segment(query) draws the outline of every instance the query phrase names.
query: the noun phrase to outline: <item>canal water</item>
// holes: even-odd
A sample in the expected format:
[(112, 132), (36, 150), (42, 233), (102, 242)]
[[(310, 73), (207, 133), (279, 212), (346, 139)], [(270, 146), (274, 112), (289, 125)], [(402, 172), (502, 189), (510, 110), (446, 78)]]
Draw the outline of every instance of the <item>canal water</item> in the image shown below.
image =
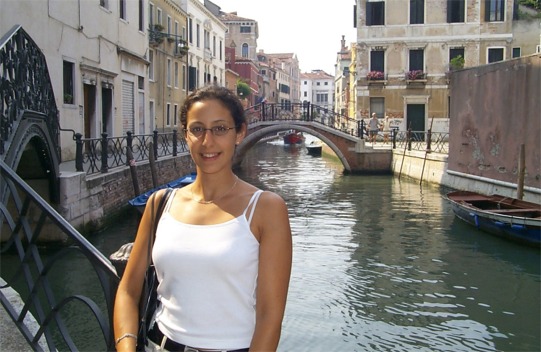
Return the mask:
[[(443, 196), (446, 190), (426, 185), (420, 186), (418, 181), (390, 176), (364, 176), (342, 175), (343, 166), (332, 156), (315, 157), (307, 155), (305, 147), (286, 147), (280, 142), (258, 144), (248, 152), (238, 173), (240, 177), (263, 189), (279, 193), (288, 203), (293, 234), (294, 255), (291, 281), (279, 352), (311, 351), (539, 351), (541, 347), (540, 328), (540, 250), (515, 244), (480, 232), (456, 219)], [(123, 244), (132, 240), (139, 217), (134, 210), (133, 216), (122, 219), (112, 227), (91, 237), (90, 241), (107, 256)], [(90, 269), (69, 263), (66, 276), (82, 285), (93, 284), (82, 280)]]

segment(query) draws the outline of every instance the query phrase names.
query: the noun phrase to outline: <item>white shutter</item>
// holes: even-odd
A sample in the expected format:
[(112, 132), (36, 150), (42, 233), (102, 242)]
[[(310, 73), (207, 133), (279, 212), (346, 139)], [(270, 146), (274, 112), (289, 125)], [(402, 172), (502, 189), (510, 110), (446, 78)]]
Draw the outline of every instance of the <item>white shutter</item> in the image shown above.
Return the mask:
[(132, 131), (130, 132), (135, 133), (134, 128), (134, 123), (135, 119), (134, 112), (134, 83), (132, 82), (123, 80), (122, 83), (122, 127), (123, 135), (125, 135), (127, 131)]

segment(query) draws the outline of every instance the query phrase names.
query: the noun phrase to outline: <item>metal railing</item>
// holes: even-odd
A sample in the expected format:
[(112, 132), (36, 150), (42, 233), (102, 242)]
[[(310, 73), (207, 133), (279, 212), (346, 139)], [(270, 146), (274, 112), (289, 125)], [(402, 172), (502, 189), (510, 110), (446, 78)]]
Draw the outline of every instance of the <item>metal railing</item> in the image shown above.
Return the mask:
[[(151, 134), (141, 135), (134, 135), (128, 131), (126, 136), (118, 137), (109, 137), (104, 132), (101, 138), (84, 139), (80, 133), (73, 134), (76, 142), (76, 171), (85, 172), (89, 175), (100, 173), (106, 173), (112, 168), (130, 165), (126, 152), (130, 147), (135, 162), (148, 160), (152, 149), (155, 159), (166, 156), (174, 156), (189, 152), (185, 137), (179, 138), (178, 131), (174, 130), (172, 132), (162, 133), (155, 131)], [(308, 103), (296, 103), (284, 104), (263, 103), (249, 107), (245, 111), (248, 127), (261, 121), (288, 122), (310, 122), (323, 125), (334, 130), (364, 139), (368, 134), (367, 127), (364, 120), (357, 120), (335, 112), (328, 108)], [(408, 150), (419, 150), (447, 154), (449, 150), (448, 145), (448, 133), (442, 133), (427, 131), (399, 131), (393, 128), (390, 132), (390, 139), (393, 143), (393, 148), (408, 148)], [(382, 132), (379, 133), (378, 141), (382, 138)]]
[[(0, 160), (0, 213), (2, 225), (2, 242), (0, 246), (1, 260), (0, 275), (7, 284), (0, 287), (0, 299), (1, 303), (28, 343), (36, 351), (44, 350), (44, 344), (50, 351), (63, 350), (77, 351), (86, 349), (114, 351), (112, 323), (112, 314), (115, 295), (119, 280), (116, 270), (107, 258), (102, 254), (78, 232), (10, 168)], [(75, 264), (87, 273), (84, 277), (70, 277), (71, 273), (65, 269)], [(58, 238), (62, 240), (60, 246), (42, 246), (43, 236)], [(20, 296), (22, 303), (18, 304), (10, 300), (6, 292), (10, 289), (15, 290)], [(81, 335), (90, 335), (90, 340), (85, 348)], [(93, 285), (82, 285), (82, 281), (94, 283)], [(90, 287), (87, 293), (80, 287)], [(29, 321), (34, 321), (35, 326)]]
[(81, 134), (77, 133), (73, 136), (76, 143), (76, 156), (75, 165), (76, 171), (83, 172), (89, 175), (100, 173), (106, 173), (112, 168), (123, 166), (129, 166), (129, 162), (127, 154), (130, 148), (135, 162), (148, 160), (152, 151), (154, 154), (154, 159), (165, 156), (176, 156), (180, 153), (188, 153), (188, 148), (184, 138), (178, 138), (178, 132), (174, 129), (172, 132), (162, 133), (155, 131), (151, 134), (135, 135), (128, 131), (126, 136), (118, 137), (108, 137), (107, 133), (102, 133), (102, 138), (82, 138)]

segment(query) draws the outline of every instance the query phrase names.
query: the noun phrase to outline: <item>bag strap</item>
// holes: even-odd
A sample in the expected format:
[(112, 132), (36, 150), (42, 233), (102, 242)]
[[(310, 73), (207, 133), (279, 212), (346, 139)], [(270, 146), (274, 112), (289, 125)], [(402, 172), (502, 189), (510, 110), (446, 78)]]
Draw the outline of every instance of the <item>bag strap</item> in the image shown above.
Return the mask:
[[(152, 291), (155, 287), (156, 276), (154, 271), (150, 278), (148, 269), (145, 278), (145, 289), (141, 298), (145, 300), (140, 312), (140, 317), (138, 339), (142, 343), (146, 343), (147, 323), (147, 313), (149, 308), (152, 295)], [(148, 257), (149, 268), (152, 264), (152, 249), (156, 236), (157, 227), (160, 218), (163, 212), (168, 199), (172, 193), (173, 189), (171, 188), (167, 188), (161, 198), (154, 213), (154, 208), (155, 200), (152, 198), (151, 206), (152, 216), (151, 223), (152, 237), (148, 244)]]

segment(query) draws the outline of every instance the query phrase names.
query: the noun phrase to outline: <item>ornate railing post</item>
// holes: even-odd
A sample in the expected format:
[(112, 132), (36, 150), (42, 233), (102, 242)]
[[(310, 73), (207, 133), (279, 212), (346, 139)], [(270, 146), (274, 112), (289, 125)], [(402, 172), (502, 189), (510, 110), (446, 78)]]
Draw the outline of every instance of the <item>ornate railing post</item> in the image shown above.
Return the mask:
[(431, 138), (432, 132), (430, 128), (427, 133), (427, 140), (426, 144), (427, 142), (426, 152), (429, 153), (431, 152)]
[(410, 127), (407, 131), (407, 147), (410, 152), (412, 148), (412, 146), (411, 129)]
[(178, 133), (176, 129), (174, 129), (173, 132), (173, 149), (172, 154), (173, 156), (177, 156), (178, 146)]
[(75, 165), (77, 173), (78, 172), (83, 172), (83, 146), (82, 135), (81, 133), (75, 133), (76, 153)]
[(108, 171), (108, 142), (107, 135), (108, 135), (105, 131), (103, 134), (102, 132), (101, 147), (101, 173), (107, 173)]
[(396, 140), (398, 132), (398, 127), (397, 129), (396, 127), (391, 129), (392, 136), (392, 149), (396, 149)]
[[(127, 146), (126, 148), (128, 149), (133, 153), (132, 143), (133, 141), (133, 136), (131, 131), (128, 131), (126, 132), (127, 136), (126, 140)], [(126, 162), (127, 166), (130, 166), (130, 160), (127, 160), (130, 158), (127, 158)]]
[(359, 131), (361, 139), (364, 139), (364, 132), (365, 128), (364, 124), (365, 124), (363, 119), (362, 119), (359, 121), (360, 125), (360, 129)]
[(154, 130), (153, 133), (153, 151), (155, 160), (159, 159), (158, 158), (158, 130)]

